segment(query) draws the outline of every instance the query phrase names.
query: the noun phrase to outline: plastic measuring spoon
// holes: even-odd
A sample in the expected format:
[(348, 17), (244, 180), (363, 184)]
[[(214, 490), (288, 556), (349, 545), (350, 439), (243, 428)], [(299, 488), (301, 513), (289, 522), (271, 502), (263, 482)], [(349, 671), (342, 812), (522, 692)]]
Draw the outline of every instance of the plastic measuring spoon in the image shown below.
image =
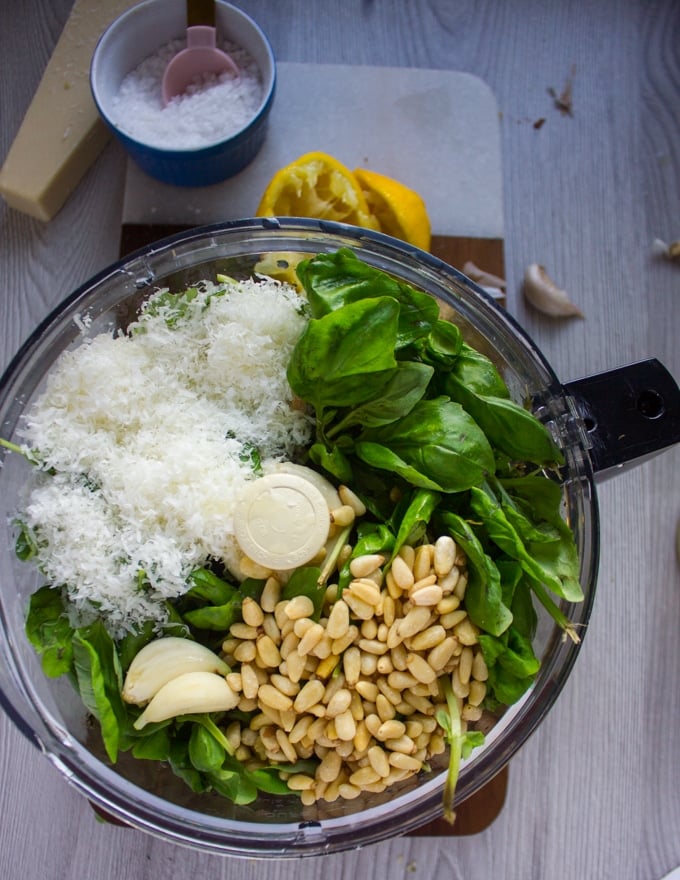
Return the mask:
[[(192, 83), (210, 75), (218, 76), (224, 73), (232, 73), (235, 77), (239, 78), (239, 69), (230, 55), (216, 47), (216, 30), (214, 26), (214, 3), (201, 4), (188, 0), (187, 7), (188, 17), (187, 38), (187, 47), (176, 55), (167, 65), (162, 82), (162, 97), (164, 105), (173, 98), (183, 94)], [(209, 14), (208, 23), (193, 24), (197, 6), (201, 7), (201, 21), (206, 22), (206, 6)]]

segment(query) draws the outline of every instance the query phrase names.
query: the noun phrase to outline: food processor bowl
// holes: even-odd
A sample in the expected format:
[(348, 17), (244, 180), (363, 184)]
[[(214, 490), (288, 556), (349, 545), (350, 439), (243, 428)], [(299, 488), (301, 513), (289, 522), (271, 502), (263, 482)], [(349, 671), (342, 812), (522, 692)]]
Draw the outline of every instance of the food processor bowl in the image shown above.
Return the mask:
[[(598, 566), (599, 536), (595, 473), (603, 464), (598, 447), (603, 411), (589, 409), (588, 385), (563, 386), (537, 347), (506, 311), (460, 272), (416, 248), (380, 234), (340, 224), (310, 220), (265, 218), (232, 222), (191, 230), (139, 250), (94, 277), (68, 297), (35, 331), (14, 358), (0, 382), (0, 436), (15, 441), (23, 413), (43, 388), (47, 375), (60, 354), (99, 333), (125, 327), (136, 315), (141, 301), (158, 286), (177, 292), (200, 280), (223, 274), (236, 278), (250, 277), (263, 260), (282, 269), (299, 257), (350, 247), (363, 261), (439, 298), (443, 313), (457, 322), (468, 342), (493, 358), (516, 400), (529, 401), (563, 451), (563, 510), (578, 547), (584, 602), (561, 604), (562, 609), (583, 637), (594, 601)], [(31, 466), (23, 458), (1, 449), (0, 502), (2, 509), (2, 552), (0, 556), (0, 702), (16, 725), (93, 805), (111, 818), (175, 842), (218, 853), (252, 857), (294, 857), (325, 854), (366, 845), (413, 830), (440, 815), (447, 755), (432, 760), (431, 768), (380, 793), (305, 808), (297, 798), (263, 795), (251, 805), (238, 806), (216, 795), (195, 795), (166, 768), (123, 755), (114, 767), (108, 761), (96, 729), (88, 725), (85, 710), (67, 679), (48, 680), (23, 630), (28, 598), (41, 584), (39, 572), (16, 558), (14, 515), (20, 504)], [(462, 764), (456, 794), (458, 804), (474, 793), (499, 772), (541, 722), (560, 693), (580, 649), (540, 610), (535, 649), (542, 666), (531, 689), (495, 722), (482, 745)], [(650, 422), (654, 440), (635, 448), (631, 455), (646, 455), (680, 440), (678, 388), (656, 361), (651, 365), (654, 382), (657, 366), (666, 384), (656, 395), (662, 400)], [(604, 461), (608, 470), (621, 467), (628, 453), (619, 450)], [(624, 393), (631, 394), (636, 368), (627, 368)]]

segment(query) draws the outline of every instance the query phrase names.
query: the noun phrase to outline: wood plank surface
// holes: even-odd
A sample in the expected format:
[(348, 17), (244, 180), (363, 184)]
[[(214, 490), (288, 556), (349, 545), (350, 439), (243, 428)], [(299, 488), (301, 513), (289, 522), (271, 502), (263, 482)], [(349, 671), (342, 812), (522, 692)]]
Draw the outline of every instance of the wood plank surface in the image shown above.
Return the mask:
[[(674, 0), (568, 0), (564, 2), (473, 0), (287, 0), (244, 0), (239, 4), (267, 30), (278, 58), (285, 61), (419, 66), (467, 71), (486, 80), (499, 101), (503, 152), (507, 307), (528, 330), (564, 381), (636, 359), (656, 356), (680, 377), (680, 268), (652, 254), (652, 240), (680, 238), (680, 5)], [(680, 863), (680, 571), (673, 547), (680, 512), (680, 456), (676, 449), (599, 486), (602, 552), (595, 608), (579, 658), (563, 692), (539, 729), (514, 757), (503, 810), (481, 834), (446, 838), (409, 836), (322, 859), (265, 862), (222, 858), (182, 848), (138, 831), (99, 824), (86, 801), (17, 730), (6, 715), (0, 714), (0, 876), (16, 880), (149, 880), (162, 876), (217, 880), (344, 880), (364, 876), (525, 880), (657, 880)], [(48, 226), (0, 206), (0, 364), (4, 367), (34, 326), (70, 291), (117, 257), (126, 159), (117, 145), (110, 145), (85, 176), (73, 197)], [(0, 3), (0, 161), (5, 156), (69, 12), (71, 0), (24, 0), (22, 4)], [(540, 261), (583, 309), (586, 320), (555, 321), (531, 311), (519, 292), (524, 267)], [(562, 113), (553, 100), (571, 83), (572, 114)]]

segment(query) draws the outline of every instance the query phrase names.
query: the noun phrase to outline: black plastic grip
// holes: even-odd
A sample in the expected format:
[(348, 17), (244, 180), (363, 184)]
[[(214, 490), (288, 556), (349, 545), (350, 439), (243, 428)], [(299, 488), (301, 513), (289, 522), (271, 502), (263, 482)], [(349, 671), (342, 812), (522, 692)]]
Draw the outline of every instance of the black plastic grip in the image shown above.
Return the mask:
[(566, 389), (573, 398), (577, 410), (583, 421), (592, 444), (589, 452), (593, 469), (599, 479), (619, 473), (624, 467), (637, 465), (680, 441), (680, 389), (668, 370), (657, 359), (649, 359), (564, 384)]

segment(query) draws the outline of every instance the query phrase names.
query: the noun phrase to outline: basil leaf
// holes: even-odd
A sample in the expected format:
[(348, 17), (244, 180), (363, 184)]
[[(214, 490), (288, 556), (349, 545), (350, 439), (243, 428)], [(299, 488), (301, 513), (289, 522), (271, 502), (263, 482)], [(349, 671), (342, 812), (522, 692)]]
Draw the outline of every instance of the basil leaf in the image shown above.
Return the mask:
[(375, 427), (391, 423), (408, 414), (415, 405), (424, 395), (434, 371), (433, 367), (422, 363), (406, 361), (398, 363), (394, 372), (385, 386), (381, 388), (379, 396), (363, 403), (353, 409), (326, 433), (331, 437), (353, 425), (361, 425), (365, 427)]
[(73, 639), (73, 652), (76, 676), (80, 695), (87, 710), (99, 721), (102, 737), (107, 754), (112, 762), (116, 762), (122, 734), (127, 725), (127, 712), (121, 699), (122, 671), (114, 642), (101, 621), (75, 631)]
[(321, 254), (298, 265), (297, 274), (307, 294), (313, 317), (317, 318), (356, 302), (377, 297), (389, 296), (398, 301), (400, 308), (396, 348), (401, 349), (428, 333), (439, 317), (439, 308), (435, 299), (386, 273), (370, 266), (361, 260), (350, 249), (342, 248), (331, 254)]
[(402, 546), (406, 543), (413, 545), (424, 535), (433, 513), (441, 499), (439, 493), (426, 489), (418, 489), (411, 496), (407, 506), (401, 518), (391, 557), (391, 561), (395, 558)]
[(314, 443), (309, 450), (309, 456), (312, 461), (331, 475), (337, 479), (340, 483), (349, 484), (353, 482), (353, 475), (352, 466), (348, 458), (338, 446), (334, 444), (329, 450), (321, 443)]
[(41, 666), (48, 677), (58, 677), (69, 672), (72, 666), (73, 658), (72, 642), (74, 631), (66, 615), (61, 589), (44, 586), (31, 595), (25, 627), (27, 638), (41, 658)]
[[(495, 469), (494, 454), (483, 432), (459, 404), (442, 397), (418, 402), (407, 416), (381, 428), (364, 430), (356, 445), (357, 455), (369, 464), (399, 473), (405, 479), (420, 487), (449, 492), (459, 492), (481, 484)], [(369, 444), (377, 444), (390, 453), (391, 457), (382, 451), (379, 455)], [(419, 475), (418, 483), (413, 479), (413, 475)]]
[(456, 379), (458, 384), (467, 389), (474, 394), (505, 398), (510, 397), (506, 384), (498, 370), (489, 358), (463, 341), (459, 354), (454, 364), (451, 377)]
[(399, 303), (390, 297), (381, 297), (350, 304), (339, 310), (308, 322), (292, 353), (287, 370), (288, 381), (295, 394), (312, 404), (318, 411), (328, 407), (354, 405), (377, 396), (391, 379), (397, 365), (394, 355), (399, 314)]
[(225, 604), (236, 596), (238, 592), (236, 588), (206, 568), (201, 568), (193, 571), (190, 576), (191, 588), (187, 591), (186, 596), (198, 598), (215, 605), (221, 605)]
[(441, 514), (441, 519), (451, 535), (467, 556), (468, 566), (468, 583), (465, 594), (465, 606), (472, 621), (483, 630), (496, 636), (506, 631), (512, 622), (513, 616), (509, 607), (505, 604), (499, 569), (484, 550), (480, 541), (468, 522), (453, 512), (447, 511)]
[(187, 623), (199, 629), (226, 631), (239, 617), (241, 605), (241, 598), (237, 595), (227, 603), (217, 606), (205, 606), (184, 612), (184, 618)]

